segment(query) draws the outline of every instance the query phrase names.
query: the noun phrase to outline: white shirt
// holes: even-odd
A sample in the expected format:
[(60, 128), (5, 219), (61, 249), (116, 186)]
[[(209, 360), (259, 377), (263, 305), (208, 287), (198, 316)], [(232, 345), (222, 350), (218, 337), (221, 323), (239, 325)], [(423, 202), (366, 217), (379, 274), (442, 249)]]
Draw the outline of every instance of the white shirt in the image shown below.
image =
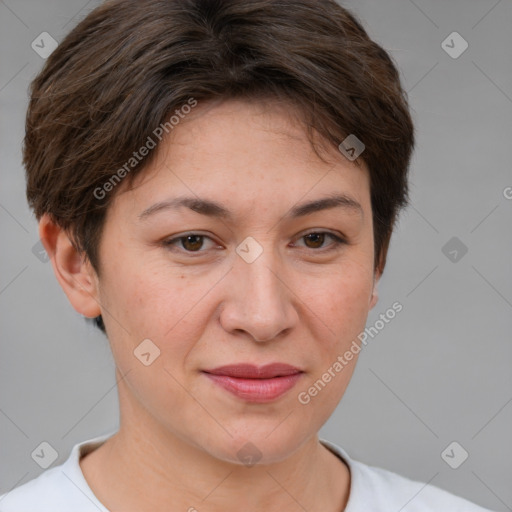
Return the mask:
[[(355, 461), (340, 446), (320, 438), (321, 443), (344, 461), (350, 469), (351, 479), (349, 500), (344, 512), (388, 512), (492, 512), (437, 487), (408, 479), (390, 471)], [(68, 459), (62, 464), (47, 470), (32, 480), (0, 496), (0, 512), (110, 512), (107, 508), (98, 500), (88, 485), (80, 468), (79, 461), (82, 456), (98, 447), (116, 432), (90, 439), (74, 446)]]

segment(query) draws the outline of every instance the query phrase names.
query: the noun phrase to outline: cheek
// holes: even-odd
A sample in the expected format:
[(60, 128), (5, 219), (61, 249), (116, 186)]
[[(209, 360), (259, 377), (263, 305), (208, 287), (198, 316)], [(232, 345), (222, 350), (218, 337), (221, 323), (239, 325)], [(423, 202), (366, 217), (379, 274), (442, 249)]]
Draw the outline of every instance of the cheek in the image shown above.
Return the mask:
[(364, 328), (369, 310), (371, 294), (373, 286), (373, 275), (367, 266), (356, 264), (346, 264), (343, 269), (332, 273), (323, 281), (323, 286), (321, 282), (311, 283), (311, 290), (317, 290), (308, 294), (308, 305), (324, 322), (331, 332), (336, 335), (335, 342), (345, 341), (349, 338), (356, 336)]
[(143, 340), (147, 338), (151, 340), (159, 347), (162, 356), (161, 360), (167, 365), (176, 366), (177, 361), (183, 361), (192, 347), (192, 341), (200, 338), (209, 314), (206, 309), (210, 303), (208, 294), (220, 279), (216, 275), (207, 275), (191, 280), (175, 269), (171, 271), (156, 270), (146, 266), (135, 271), (134, 267), (125, 266), (112, 274), (118, 276), (105, 287), (108, 291), (104, 305), (116, 320), (110, 319), (109, 326), (112, 330), (111, 340), (117, 345), (116, 351), (120, 357), (130, 357), (129, 353)]
[(334, 318), (338, 318), (342, 325), (348, 325), (352, 327), (359, 327), (366, 322), (368, 311), (373, 280), (364, 276), (354, 276), (353, 278), (341, 279), (336, 290), (332, 292), (331, 307), (331, 313)]
[(325, 286), (320, 286), (315, 294), (310, 294), (308, 299), (316, 327), (313, 337), (314, 347), (306, 347), (311, 367), (311, 373), (300, 390), (303, 394), (297, 398), (308, 398), (311, 402), (308, 407), (315, 409), (315, 420), (320, 425), (329, 418), (344, 394), (354, 371), (360, 350), (359, 334), (364, 331), (368, 313), (371, 292), (373, 285), (373, 275), (364, 264), (345, 265), (344, 270), (331, 274), (325, 282)]

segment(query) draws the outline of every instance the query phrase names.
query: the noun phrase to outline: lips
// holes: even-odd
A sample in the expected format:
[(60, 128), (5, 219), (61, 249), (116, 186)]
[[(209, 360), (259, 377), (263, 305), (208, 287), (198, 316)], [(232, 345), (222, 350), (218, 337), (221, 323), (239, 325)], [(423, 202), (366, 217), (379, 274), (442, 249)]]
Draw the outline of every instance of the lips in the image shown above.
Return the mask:
[(274, 363), (259, 367), (250, 364), (242, 363), (243, 364), (230, 365), (219, 367), (203, 372), (208, 378), (225, 390), (242, 400), (250, 402), (262, 403), (275, 400), (291, 389), (302, 376), (303, 372), (299, 369), (293, 366), (282, 363)]
[(222, 366), (205, 372), (214, 375), (221, 375), (238, 378), (253, 379), (265, 379), (296, 374), (302, 372), (298, 368), (284, 363), (273, 363), (258, 367), (254, 365), (245, 363)]

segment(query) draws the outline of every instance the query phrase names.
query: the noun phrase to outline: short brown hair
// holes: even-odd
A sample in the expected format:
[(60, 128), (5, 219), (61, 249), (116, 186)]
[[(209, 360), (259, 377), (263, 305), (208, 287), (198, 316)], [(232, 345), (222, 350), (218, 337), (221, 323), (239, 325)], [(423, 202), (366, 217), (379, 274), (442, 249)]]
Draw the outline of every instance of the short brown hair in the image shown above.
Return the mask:
[[(85, 254), (99, 275), (98, 249), (106, 211), (115, 193), (98, 200), (94, 191), (105, 184), (166, 119), (190, 100), (277, 98), (292, 101), (310, 135), (315, 131), (328, 143), (337, 147), (351, 133), (365, 144), (361, 157), (369, 171), (374, 234), (375, 268), (383, 272), (389, 242), (399, 210), (408, 204), (407, 174), (414, 143), (414, 128), (397, 68), (386, 51), (371, 39), (355, 16), (331, 0), (111, 0), (91, 11), (64, 39), (50, 56), (31, 86), (23, 153), (27, 182), (27, 199), (38, 220), (45, 212), (59, 225), (70, 232), (77, 248)], [(155, 152), (151, 152), (123, 178), (131, 181), (153, 160)], [(104, 330), (100, 316), (97, 325)]]

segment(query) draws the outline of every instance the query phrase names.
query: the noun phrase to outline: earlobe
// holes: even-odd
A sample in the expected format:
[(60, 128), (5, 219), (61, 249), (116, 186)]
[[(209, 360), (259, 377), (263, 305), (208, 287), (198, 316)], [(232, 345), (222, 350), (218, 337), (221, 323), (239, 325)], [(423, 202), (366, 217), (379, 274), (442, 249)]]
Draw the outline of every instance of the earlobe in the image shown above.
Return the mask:
[(78, 252), (71, 242), (70, 237), (67, 232), (52, 221), (48, 215), (44, 213), (39, 223), (39, 236), (51, 261), (56, 277), (69, 300), (76, 311), (86, 317), (92, 318), (101, 315), (98, 293), (98, 282), (97, 275), (85, 256)]
[(378, 284), (380, 277), (381, 273), (377, 273), (374, 275), (374, 279), (372, 291), (370, 299), (370, 309), (374, 309), (372, 308), (377, 304), (378, 300)]
[(378, 294), (376, 288), (373, 289), (372, 294), (370, 301), (370, 309), (374, 309), (373, 308), (376, 304), (378, 301)]

